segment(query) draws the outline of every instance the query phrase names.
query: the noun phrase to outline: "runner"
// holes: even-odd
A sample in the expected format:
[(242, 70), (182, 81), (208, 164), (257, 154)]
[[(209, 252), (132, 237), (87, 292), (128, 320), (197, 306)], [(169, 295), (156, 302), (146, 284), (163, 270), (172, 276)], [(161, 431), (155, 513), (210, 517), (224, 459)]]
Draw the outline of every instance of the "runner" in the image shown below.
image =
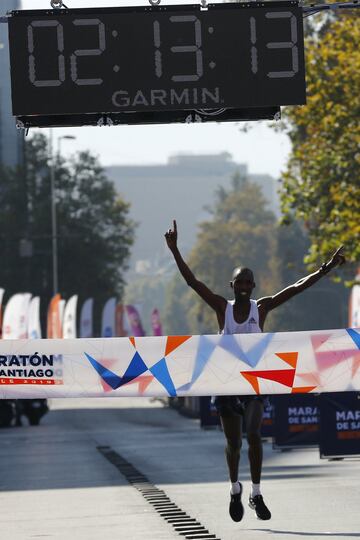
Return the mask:
[[(342, 246), (338, 249), (329, 261), (321, 266), (319, 270), (305, 277), (274, 295), (255, 300), (251, 298), (255, 285), (253, 272), (249, 268), (239, 267), (234, 270), (230, 284), (235, 300), (229, 301), (213, 292), (203, 283), (198, 281), (182, 257), (177, 245), (177, 225), (174, 219), (173, 229), (169, 229), (165, 235), (167, 244), (174, 257), (179, 270), (186, 282), (216, 313), (220, 333), (225, 334), (252, 333), (258, 333), (263, 331), (265, 320), (269, 312), (311, 286), (334, 268), (345, 263), (345, 258), (342, 254)], [(241, 521), (244, 511), (241, 499), (243, 487), (238, 478), (239, 461), (242, 442), (242, 415), (245, 419), (249, 452), (248, 453), (252, 485), (249, 501), (250, 508), (254, 510), (259, 519), (266, 520), (271, 519), (271, 513), (265, 504), (261, 493), (260, 486), (263, 454), (262, 450), (261, 431), (264, 405), (262, 396), (225, 396), (215, 398), (215, 405), (219, 413), (223, 430), (226, 440), (225, 454), (231, 483), (229, 512), (232, 519), (237, 522)]]

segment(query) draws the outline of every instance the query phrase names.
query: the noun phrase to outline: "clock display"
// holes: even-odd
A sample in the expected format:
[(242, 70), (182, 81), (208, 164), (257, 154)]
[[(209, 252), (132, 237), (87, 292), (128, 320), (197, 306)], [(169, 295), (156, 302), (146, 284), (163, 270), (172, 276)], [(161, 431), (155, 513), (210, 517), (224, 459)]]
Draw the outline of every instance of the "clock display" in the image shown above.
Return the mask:
[(13, 109), (14, 116), (46, 116), (103, 113), (149, 112), (163, 111), (256, 108), (305, 103), (305, 78), (302, 12), (297, 2), (251, 2), (251, 3), (211, 5), (205, 11), (198, 6), (186, 6), (20, 11), (12, 12), (9, 22)]

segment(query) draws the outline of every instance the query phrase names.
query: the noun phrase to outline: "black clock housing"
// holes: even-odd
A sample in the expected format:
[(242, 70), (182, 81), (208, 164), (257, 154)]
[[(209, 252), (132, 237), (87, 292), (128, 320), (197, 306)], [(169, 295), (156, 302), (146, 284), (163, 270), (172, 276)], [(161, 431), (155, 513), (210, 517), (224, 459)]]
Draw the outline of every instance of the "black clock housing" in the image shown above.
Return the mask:
[[(173, 6), (20, 11), (13, 11), (9, 19), (13, 114), (24, 119), (31, 117), (51, 118), (66, 115), (119, 115), (126, 123), (126, 113), (131, 113), (134, 123), (134, 114), (139, 113), (142, 118), (153, 118), (153, 114), (169, 112), (168, 117), (179, 118), (177, 111), (220, 111), (255, 109), (271, 110), (282, 105), (304, 104), (306, 99), (302, 11), (296, 1), (284, 2), (260, 2), (219, 4), (209, 5), (205, 11), (198, 6)], [(36, 125), (36, 119), (32, 118), (31, 123)]]

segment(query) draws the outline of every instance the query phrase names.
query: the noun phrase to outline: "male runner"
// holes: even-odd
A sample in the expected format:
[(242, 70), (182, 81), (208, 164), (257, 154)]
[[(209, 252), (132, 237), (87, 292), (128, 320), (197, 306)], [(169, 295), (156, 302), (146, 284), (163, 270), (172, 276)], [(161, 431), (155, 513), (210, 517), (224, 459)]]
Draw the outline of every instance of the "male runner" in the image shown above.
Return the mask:
[[(324, 275), (337, 266), (345, 263), (345, 257), (341, 254), (343, 247), (339, 248), (328, 262), (323, 264), (319, 270), (305, 277), (274, 295), (255, 300), (251, 299), (252, 292), (255, 287), (253, 272), (249, 269), (244, 267), (239, 267), (234, 270), (230, 286), (233, 290), (235, 301), (228, 301), (223, 297), (213, 293), (204, 283), (198, 281), (182, 257), (177, 246), (177, 225), (174, 219), (173, 229), (169, 229), (165, 235), (167, 244), (173, 255), (181, 274), (187, 283), (216, 313), (220, 334), (255, 333), (262, 332), (267, 314), (274, 309), (314, 284)], [(271, 519), (271, 514), (264, 502), (260, 489), (260, 484), (262, 465), (262, 454), (261, 427), (264, 407), (262, 398), (257, 396), (226, 396), (216, 398), (215, 404), (220, 416), (222, 426), (227, 443), (225, 450), (226, 459), (231, 483), (229, 512), (233, 521), (241, 521), (244, 511), (241, 501), (242, 485), (238, 479), (238, 471), (241, 445), (242, 441), (242, 421), (241, 414), (245, 416), (252, 487), (248, 505), (255, 511), (258, 518), (264, 520)]]

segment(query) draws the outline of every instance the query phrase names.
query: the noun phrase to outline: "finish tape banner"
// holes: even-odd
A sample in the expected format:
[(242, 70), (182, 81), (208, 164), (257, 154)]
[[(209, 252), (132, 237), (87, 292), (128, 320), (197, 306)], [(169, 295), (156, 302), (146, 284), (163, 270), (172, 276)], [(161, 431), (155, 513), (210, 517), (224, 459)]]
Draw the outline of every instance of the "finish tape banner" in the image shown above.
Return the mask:
[(0, 398), (35, 398), (78, 397), (166, 396), (240, 395), (312, 393), (360, 390), (360, 329), (281, 333), (193, 336), (100, 338), (92, 339), (0, 340)]

